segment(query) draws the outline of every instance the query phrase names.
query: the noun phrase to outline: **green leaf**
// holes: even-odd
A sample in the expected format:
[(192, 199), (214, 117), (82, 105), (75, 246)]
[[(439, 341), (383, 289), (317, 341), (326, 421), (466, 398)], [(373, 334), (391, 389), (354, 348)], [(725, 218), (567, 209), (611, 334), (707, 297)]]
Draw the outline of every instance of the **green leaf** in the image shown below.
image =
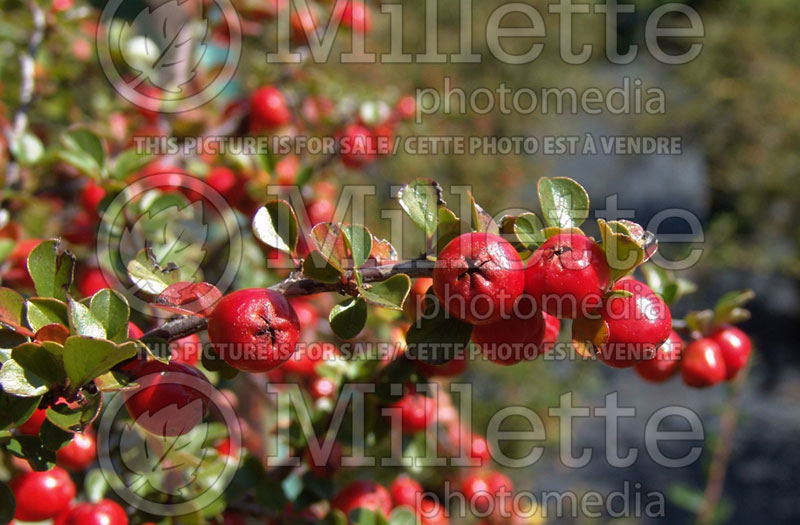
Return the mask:
[(462, 351), (469, 342), (472, 331), (472, 326), (447, 315), (435, 296), (431, 287), (427, 292), (425, 298), (425, 306), (423, 316), (412, 324), (406, 335), (406, 339), (409, 354), (416, 359), (433, 364), (441, 364), (453, 358), (456, 352)]
[(416, 517), (412, 509), (406, 506), (400, 506), (395, 508), (394, 508), (389, 518), (389, 525), (416, 525), (417, 522)]
[(325, 525), (348, 525), (348, 519), (343, 512), (337, 509), (333, 509), (328, 514), (325, 519)]
[(439, 220), (439, 207), (445, 205), (442, 196), (442, 190), (438, 183), (431, 179), (421, 178), (413, 181), (399, 190), (398, 197), (401, 206), (412, 221), (425, 232), (427, 238), (431, 238), (436, 231)]
[(754, 291), (749, 290), (730, 291), (723, 295), (717, 302), (714, 308), (714, 324), (726, 324), (742, 320), (748, 317), (748, 313), (741, 308), (746, 303), (753, 299), (755, 295)]
[(406, 275), (402, 274), (397, 274), (384, 281), (371, 284), (365, 284), (359, 287), (359, 291), (362, 297), (372, 304), (381, 307), (397, 310), (401, 310), (410, 290), (411, 284), (410, 278)]
[(100, 468), (94, 468), (87, 473), (84, 480), (85, 491), (88, 501), (94, 503), (98, 502), (104, 498), (110, 486), (106, 480), (106, 476)]
[(24, 397), (37, 397), (42, 395), (49, 390), (47, 382), (32, 372), (24, 368), (13, 359), (9, 358), (3, 362), (2, 368), (0, 368), (0, 385), (6, 393)]
[(16, 504), (15, 497), (12, 490), (10, 488), (5, 482), (0, 482), (0, 523), (9, 523), (14, 517), (16, 509)]
[(112, 370), (95, 378), (94, 382), (100, 392), (113, 392), (135, 388), (137, 385), (129, 376), (124, 373)]
[(27, 460), (33, 469), (37, 471), (43, 471), (48, 470), (55, 466), (56, 460), (55, 452), (45, 448), (38, 436), (32, 436), (22, 435), (11, 438), (6, 445), (6, 450), (17, 457)]
[(613, 282), (626, 275), (630, 274), (645, 261), (645, 252), (641, 245), (634, 239), (630, 236), (624, 233), (617, 233), (619, 231), (619, 225), (615, 226), (608, 223), (602, 219), (598, 219), (598, 225), (601, 233), (603, 248), (610, 271), (610, 281)]
[(70, 330), (73, 334), (99, 339), (106, 339), (107, 335), (104, 327), (100, 321), (95, 317), (90, 308), (81, 303), (69, 298), (67, 306)]
[(438, 224), (436, 250), (437, 254), (452, 240), (461, 235), (464, 225), (460, 219), (450, 210), (444, 207), (440, 207), (438, 213)]
[(130, 309), (126, 298), (122, 295), (110, 289), (104, 289), (97, 292), (91, 299), (90, 306), (90, 310), (94, 318), (100, 322), (104, 329), (109, 339), (116, 340), (122, 340), (126, 338)]
[(46, 418), (41, 427), (39, 435), (43, 445), (48, 449), (52, 451), (57, 451), (71, 442), (73, 438), (73, 432), (69, 432), (58, 427)]
[(25, 307), (25, 300), (20, 294), (10, 288), (0, 287), (0, 322), (12, 328), (25, 327), (23, 322)]
[(100, 178), (101, 174), (100, 169), (93, 157), (87, 152), (76, 150), (59, 150), (57, 154), (58, 159), (63, 162), (70, 165), (78, 170), (85, 175), (95, 179)]
[(115, 365), (136, 355), (138, 347), (135, 342), (128, 342), (117, 346), (110, 341), (81, 336), (71, 336), (66, 341), (64, 351), (64, 366), (73, 388), (77, 388), (87, 383), (96, 377), (106, 373)]
[(53, 407), (48, 408), (46, 413), (47, 419), (57, 427), (68, 432), (82, 432), (96, 419), (102, 407), (102, 395), (98, 393), (92, 395), (84, 393), (87, 402), (74, 408), (62, 403), (57, 404)]
[(140, 170), (151, 161), (152, 156), (137, 153), (136, 149), (130, 149), (122, 152), (114, 159), (110, 172), (111, 177), (118, 180), (123, 180)]
[(326, 222), (315, 224), (311, 231), (310, 237), (320, 255), (330, 263), (334, 268), (343, 273), (348, 266), (347, 264), (349, 257), (346, 240), (342, 230), (337, 224)]
[(13, 251), (16, 245), (16, 241), (12, 239), (4, 238), (0, 238), (0, 263), (5, 261), (8, 257)]
[(91, 158), (95, 166), (98, 173), (105, 164), (105, 148), (100, 138), (94, 133), (86, 129), (81, 128), (68, 131), (61, 135), (61, 141), (66, 148), (71, 152), (84, 154)]
[(41, 344), (33, 343), (26, 343), (18, 346), (11, 351), (12, 359), (26, 370), (41, 378), (50, 386), (63, 383), (66, 378), (62, 358), (63, 349), (60, 345), (50, 342)]
[(27, 265), (38, 296), (43, 297), (52, 297), (64, 301), (69, 287), (73, 281), (73, 275), (75, 263), (74, 257), (68, 252), (59, 253), (59, 240), (49, 240), (41, 243), (33, 249), (28, 258)]
[(68, 320), (67, 307), (64, 302), (53, 298), (47, 298), (36, 297), (28, 299), (27, 305), (27, 320), (29, 325), (34, 331), (38, 331), (43, 327), (50, 324), (62, 324), (67, 326), (69, 322)]
[(381, 523), (385, 523), (385, 519), (380, 516), (378, 512), (364, 508), (357, 508), (349, 513), (349, 523), (355, 525), (381, 525)]
[(27, 421), (38, 407), (42, 397), (21, 397), (9, 394), (4, 391), (0, 391), (0, 430), (5, 430), (13, 427), (17, 427)]
[(131, 280), (137, 287), (150, 294), (158, 295), (170, 285), (181, 281), (181, 275), (180, 268), (172, 262), (163, 267), (157, 261), (154, 254), (146, 249), (143, 249), (138, 252), (135, 258), (128, 263), (127, 270), (129, 276)]
[(325, 283), (333, 284), (339, 282), (342, 272), (327, 261), (318, 251), (314, 250), (304, 259), (302, 270), (304, 275), (309, 278)]
[(539, 198), (544, 220), (550, 226), (564, 228), (579, 227), (589, 215), (589, 198), (585, 189), (574, 180), (564, 177), (540, 178), (538, 185)]
[(289, 254), (293, 254), (296, 250), (298, 239), (298, 222), (294, 211), (289, 203), (284, 200), (274, 200), (267, 203), (256, 212), (252, 222), (254, 236), (267, 245)]
[(9, 143), (9, 149), (19, 164), (24, 166), (28, 166), (37, 163), (44, 155), (45, 149), (40, 139), (35, 135), (29, 132), (25, 132), (16, 137)]
[(329, 316), (330, 325), (334, 333), (339, 337), (346, 340), (356, 337), (363, 329), (366, 323), (367, 317), (367, 306), (365, 301), (360, 298), (349, 298), (331, 308)]
[(365, 264), (372, 251), (373, 241), (373, 237), (370, 231), (365, 227), (358, 225), (345, 225), (342, 229), (349, 250), (352, 258), (354, 267), (359, 268)]
[(513, 225), (513, 231), (519, 243), (529, 250), (533, 250), (546, 240), (542, 231), (544, 226), (538, 216), (533, 213), (525, 213), (515, 218)]

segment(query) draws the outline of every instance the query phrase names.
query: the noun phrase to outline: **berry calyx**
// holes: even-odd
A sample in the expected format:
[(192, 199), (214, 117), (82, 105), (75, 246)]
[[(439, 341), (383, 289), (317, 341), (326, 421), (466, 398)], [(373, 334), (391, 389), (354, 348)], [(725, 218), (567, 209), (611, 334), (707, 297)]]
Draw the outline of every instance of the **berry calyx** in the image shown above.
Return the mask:
[(55, 518), (67, 509), (76, 496), (76, 487), (69, 475), (64, 469), (57, 466), (48, 471), (39, 472), (35, 471), (23, 473), (10, 480), (9, 485), (15, 496), (17, 504), (15, 516), (17, 520), (29, 522), (36, 522)]
[(681, 362), (681, 377), (686, 385), (699, 388), (711, 386), (725, 380), (727, 373), (722, 353), (718, 344), (712, 338), (701, 338), (690, 343), (685, 349)]
[(524, 289), (524, 277), (522, 260), (511, 244), (495, 234), (474, 232), (460, 235), (448, 243), (438, 256), (433, 273), (433, 287), (435, 295), (448, 313), (457, 319), (475, 325), (490, 324), (501, 320), (511, 312), (514, 302)]
[(503, 365), (512, 365), (524, 360), (533, 360), (540, 354), (546, 326), (542, 312), (537, 310), (531, 296), (521, 295), (515, 303), (513, 309), (508, 318), (491, 324), (476, 326), (472, 333), (472, 341), (478, 346), (485, 357), (495, 363)]
[(104, 499), (96, 503), (83, 502), (76, 505), (66, 513), (62, 521), (59, 521), (59, 525), (128, 525), (128, 518), (123, 508), (115, 502), (107, 499)]
[(752, 349), (752, 344), (750, 338), (741, 330), (734, 326), (724, 326), (711, 335), (711, 339), (715, 341), (719, 346), (726, 369), (726, 379), (731, 381), (746, 364)]
[(280, 90), (273, 86), (264, 86), (255, 90), (251, 95), (250, 102), (251, 127), (256, 131), (276, 128), (287, 125), (291, 120), (291, 114), (284, 96)]
[(125, 405), (132, 419), (141, 427), (153, 434), (161, 436), (177, 436), (186, 434), (203, 420), (207, 402), (201, 391), (202, 383), (207, 381), (204, 375), (192, 367), (174, 362), (167, 364), (156, 361), (148, 361), (140, 365), (136, 371), (136, 381), (140, 386), (136, 389), (124, 392)]
[(356, 509), (361, 508), (380, 513), (387, 519), (392, 511), (392, 503), (390, 495), (386, 488), (372, 481), (365, 480), (352, 482), (338, 493), (334, 497), (331, 501), (331, 507), (339, 510), (348, 516), (350, 512)]
[(251, 372), (265, 372), (275, 368), (289, 359), (294, 352), (300, 334), (300, 323), (294, 310), (283, 295), (273, 290), (259, 288), (240, 290), (224, 297), (219, 301), (209, 318), (208, 327), (208, 335), (214, 349), (228, 364), (240, 370)]
[(549, 238), (531, 256), (526, 272), (526, 291), (536, 299), (538, 307), (551, 315), (561, 318), (574, 318), (599, 306), (604, 292), (609, 283), (609, 268), (603, 251), (600, 246), (589, 237), (576, 233), (560, 233)]

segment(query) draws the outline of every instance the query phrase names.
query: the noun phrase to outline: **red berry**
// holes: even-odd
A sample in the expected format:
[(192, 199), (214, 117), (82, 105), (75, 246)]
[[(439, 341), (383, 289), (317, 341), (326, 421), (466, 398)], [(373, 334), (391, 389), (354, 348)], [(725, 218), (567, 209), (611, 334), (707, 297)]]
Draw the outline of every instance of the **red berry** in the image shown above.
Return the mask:
[(418, 498), (422, 495), (424, 491), (421, 485), (414, 479), (406, 475), (400, 475), (390, 484), (389, 489), (391, 496), (392, 502), (394, 506), (407, 506), (413, 509), (417, 508)]
[(93, 267), (85, 270), (79, 275), (77, 282), (77, 288), (83, 297), (91, 297), (97, 292), (106, 288), (110, 288), (103, 271), (99, 268)]
[(401, 412), (400, 417), (402, 432), (409, 435), (421, 431), (425, 430), (435, 422), (436, 416), (436, 404), (434, 399), (419, 393), (413, 392), (405, 395), (398, 401), (388, 405), (393, 408), (399, 408)]
[(665, 381), (674, 375), (678, 370), (680, 362), (682, 349), (684, 345), (683, 341), (677, 333), (672, 331), (668, 339), (657, 349), (654, 357), (643, 361), (639, 363), (635, 366), (635, 371), (643, 378), (652, 382), (661, 382)]
[[(371, 18), (369, 10), (365, 4), (359, 0), (348, 0), (344, 6), (339, 8), (342, 12), (342, 17), (341, 22), (343, 26), (351, 29), (352, 31), (360, 33), (367, 33), (371, 27)], [(335, 8), (342, 4), (337, 1)]]
[(331, 507), (339, 510), (347, 516), (352, 511), (359, 508), (362, 508), (376, 512), (380, 512), (385, 518), (388, 518), (392, 509), (391, 497), (388, 491), (382, 486), (372, 481), (365, 480), (352, 482), (338, 493), (334, 497), (331, 501)]
[(425, 304), (425, 297), (428, 290), (432, 285), (433, 281), (431, 278), (416, 278), (413, 282), (408, 296), (404, 305), (404, 310), (409, 318), (412, 320), (417, 320), (424, 310)]
[(402, 120), (412, 120), (416, 114), (416, 98), (410, 95), (405, 95), (397, 103), (395, 108), (397, 116)]
[(174, 341), (170, 343), (171, 355), (171, 361), (191, 366), (196, 365), (202, 353), (202, 344), (198, 334), (192, 334), (183, 338)]
[(215, 446), (215, 448), (221, 456), (236, 457), (239, 452), (236, 446), (234, 445), (229, 437), (226, 437)]
[(377, 155), (374, 138), (369, 129), (357, 124), (351, 124), (344, 128), (340, 141), (340, 156), (345, 166), (353, 169), (357, 169), (374, 161)]
[(656, 349), (667, 340), (671, 332), (671, 314), (663, 299), (652, 291), (647, 285), (631, 278), (622, 278), (614, 285), (613, 290), (622, 290), (630, 293), (630, 297), (613, 296), (606, 301), (599, 313), (602, 318), (598, 322), (582, 318), (576, 319), (573, 325), (573, 333), (584, 333), (584, 326), (602, 326), (597, 340), (592, 341), (596, 349), (598, 357), (608, 365), (619, 368), (630, 367), (655, 355)]
[(332, 201), (327, 199), (317, 199), (307, 206), (307, 213), (312, 226), (322, 222), (328, 222), (332, 221), (335, 211), (335, 207)]
[(74, 499), (76, 494), (76, 487), (69, 475), (64, 469), (57, 466), (48, 471), (40, 472), (33, 471), (20, 474), (11, 480), (9, 485), (15, 496), (17, 504), (15, 518), (21, 521), (36, 522), (54, 518), (66, 510)]
[(535, 298), (540, 309), (559, 318), (577, 318), (580, 313), (590, 311), (598, 306), (609, 281), (609, 269), (603, 249), (590, 238), (576, 233), (561, 233), (551, 237), (537, 249), (531, 257), (526, 272), (526, 291)]
[(205, 179), (206, 183), (223, 197), (230, 206), (235, 207), (240, 203), (244, 196), (245, 192), (244, 185), (235, 172), (229, 168), (222, 166), (218, 166), (210, 170)]
[(76, 505), (67, 513), (62, 524), (65, 525), (128, 525), (128, 519), (123, 507), (108, 499), (104, 499), (96, 503), (83, 502)]
[(237, 291), (222, 298), (217, 304), (209, 319), (208, 326), (208, 336), (216, 352), (233, 367), (244, 371), (255, 372), (265, 372), (275, 368), (289, 359), (294, 352), (299, 338), (300, 324), (294, 310), (282, 294), (268, 289), (257, 288)]
[(434, 364), (428, 363), (420, 359), (415, 361), (418, 370), (427, 377), (453, 377), (461, 374), (465, 372), (468, 366), (468, 362), (465, 351), (448, 361), (442, 364)]
[(128, 322), (128, 337), (131, 339), (139, 339), (144, 336), (144, 332), (136, 325), (132, 322)]
[(338, 388), (335, 382), (331, 379), (324, 377), (315, 378), (310, 386), (310, 394), (315, 399), (330, 398), (334, 395)]
[(545, 312), (542, 313), (545, 321), (545, 331), (543, 340), (541, 353), (547, 353), (554, 349), (560, 332), (561, 324), (560, 319)]
[(509, 318), (487, 325), (475, 326), (472, 333), (472, 340), (481, 350), (484, 356), (497, 364), (506, 365), (512, 365), (524, 360), (530, 360), (536, 358), (540, 353), (545, 331), (545, 322), (541, 311), (537, 310), (530, 296), (524, 295), (519, 297)]
[(721, 351), (726, 370), (726, 380), (732, 380), (746, 364), (752, 349), (752, 345), (748, 336), (741, 330), (733, 326), (724, 326), (711, 335), (711, 339), (718, 344)]
[(137, 424), (151, 433), (162, 436), (176, 436), (185, 434), (201, 422), (205, 413), (207, 401), (200, 389), (206, 380), (205, 376), (194, 368), (175, 362), (165, 364), (158, 361), (149, 361), (142, 364), (136, 371), (136, 379), (140, 386), (136, 389), (124, 392), (125, 404), (130, 415)]
[(250, 104), (251, 126), (257, 131), (281, 127), (287, 125), (291, 120), (291, 114), (286, 101), (280, 90), (273, 86), (264, 86), (255, 90), (252, 94), (250, 100)]
[(18, 427), (19, 433), (26, 435), (38, 435), (42, 425), (46, 418), (46, 409), (40, 408), (41, 409), (36, 409), (27, 421)]
[(491, 461), (491, 450), (488, 443), (484, 437), (476, 434), (471, 435), (473, 436), (469, 436), (470, 442), (470, 457), (480, 461), (480, 466)]
[(336, 440), (332, 446), (330, 451), (327, 455), (320, 450), (319, 454), (316, 460), (310, 449), (306, 449), (306, 461), (310, 467), (311, 471), (316, 477), (323, 478), (331, 478), (338, 470), (342, 464), (343, 451), (340, 443)]
[(98, 215), (101, 201), (102, 201), (106, 194), (106, 190), (100, 185), (90, 180), (83, 189), (81, 196), (81, 204), (83, 208), (90, 216), (95, 217)]
[(474, 508), (478, 514), (498, 514), (500, 501), (511, 502), (510, 494), (513, 489), (513, 485), (509, 478), (499, 472), (487, 471), (467, 476), (462, 482), (462, 492), (469, 508)]
[(278, 185), (292, 185), (296, 182), (297, 175), (300, 169), (300, 161), (296, 155), (287, 155), (279, 160), (275, 165), (275, 173)]
[(439, 255), (433, 272), (433, 287), (435, 295), (448, 313), (455, 318), (474, 325), (489, 324), (499, 321), (512, 312), (513, 304), (524, 288), (523, 264), (519, 255), (507, 241), (494, 234), (473, 232), (461, 235), (448, 243)]
[(691, 342), (685, 349), (681, 362), (681, 375), (685, 384), (694, 387), (707, 387), (725, 380), (727, 374), (722, 352), (719, 346), (713, 339), (703, 338)]
[(75, 433), (71, 442), (57, 451), (57, 464), (71, 471), (84, 471), (94, 462), (96, 455), (96, 441), (94, 435), (89, 431), (82, 433)]
[(427, 498), (423, 498), (417, 510), (417, 514), (421, 521), (421, 525), (448, 525), (450, 522), (445, 509), (437, 500)]

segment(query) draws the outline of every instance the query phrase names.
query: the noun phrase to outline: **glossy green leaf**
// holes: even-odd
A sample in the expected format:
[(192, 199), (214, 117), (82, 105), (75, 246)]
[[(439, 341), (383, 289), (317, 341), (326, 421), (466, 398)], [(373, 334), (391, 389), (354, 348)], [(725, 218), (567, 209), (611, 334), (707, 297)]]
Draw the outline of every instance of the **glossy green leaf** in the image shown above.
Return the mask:
[(41, 328), (50, 324), (62, 324), (66, 326), (69, 324), (66, 304), (58, 299), (36, 297), (28, 299), (26, 316), (29, 326), (35, 331), (41, 330)]
[(0, 368), (0, 385), (6, 393), (23, 397), (37, 397), (42, 395), (49, 390), (48, 382), (43, 379), (32, 372), (24, 368), (18, 363), (9, 357), (3, 363), (2, 368)]
[(69, 287), (73, 281), (73, 276), (75, 261), (69, 252), (59, 253), (59, 241), (49, 240), (41, 243), (33, 249), (28, 258), (27, 265), (38, 296), (43, 297), (52, 297), (64, 301)]
[(61, 136), (61, 140), (64, 146), (69, 150), (75, 152), (82, 152), (88, 155), (94, 162), (99, 169), (105, 165), (105, 148), (99, 136), (88, 129), (82, 128), (65, 131)]
[(39, 138), (31, 132), (24, 132), (11, 141), (9, 145), (9, 149), (19, 164), (24, 166), (28, 166), (36, 163), (41, 160), (45, 152), (44, 146)]
[(47, 419), (57, 427), (68, 432), (81, 432), (87, 428), (96, 418), (99, 414), (102, 407), (102, 394), (84, 394), (86, 400), (85, 404), (72, 408), (62, 403), (57, 404), (47, 409), (46, 415)]
[(274, 200), (267, 203), (256, 212), (252, 222), (252, 228), (255, 236), (262, 242), (269, 246), (292, 255), (296, 250), (298, 239), (298, 222), (294, 211), (289, 203), (283, 200)]
[(411, 284), (410, 278), (406, 275), (402, 274), (397, 274), (384, 281), (368, 284), (363, 284), (359, 289), (361, 296), (370, 303), (377, 306), (397, 310), (401, 310), (410, 290)]
[(438, 226), (436, 248), (437, 254), (451, 241), (463, 233), (462, 229), (466, 227), (458, 217), (450, 210), (444, 207), (440, 207), (438, 213)]
[(327, 261), (318, 251), (314, 250), (304, 259), (302, 268), (303, 274), (307, 277), (322, 282), (330, 284), (336, 283), (340, 281), (342, 274), (339, 270)]
[(46, 418), (40, 429), (39, 435), (43, 445), (48, 449), (52, 451), (57, 451), (71, 442), (74, 434), (58, 427)]
[(533, 213), (525, 213), (515, 218), (513, 222), (513, 231), (519, 243), (529, 250), (533, 250), (545, 241), (546, 239), (542, 231), (545, 228), (538, 216)]
[(14, 517), (16, 510), (16, 502), (14, 494), (8, 485), (4, 482), (0, 482), (0, 523), (9, 523)]
[(365, 227), (358, 225), (345, 225), (342, 229), (346, 243), (353, 261), (353, 267), (358, 268), (364, 265), (372, 252), (373, 242), (373, 237), (370, 231)]
[(579, 227), (589, 215), (589, 198), (585, 189), (574, 180), (564, 177), (540, 178), (538, 185), (539, 198), (544, 220), (549, 226), (563, 228)]
[(615, 227), (602, 219), (598, 219), (598, 225), (601, 233), (603, 250), (610, 269), (610, 280), (613, 282), (622, 277), (631, 273), (640, 265), (645, 261), (645, 252), (641, 245), (634, 239), (625, 233), (618, 233), (619, 227)]
[(349, 298), (344, 301), (334, 306), (331, 310), (329, 317), (330, 326), (335, 334), (342, 339), (352, 339), (358, 335), (363, 329), (366, 323), (367, 317), (367, 306), (365, 301), (360, 298)]
[(126, 298), (122, 295), (110, 289), (103, 289), (94, 294), (91, 300), (89, 308), (93, 316), (103, 327), (108, 338), (114, 340), (123, 340), (126, 338), (130, 309)]
[(727, 292), (716, 302), (714, 309), (714, 322), (718, 324), (727, 324), (740, 321), (749, 317), (749, 313), (740, 308), (745, 304), (755, 298), (755, 292), (749, 290), (740, 290)]
[(67, 339), (64, 349), (64, 366), (73, 388), (84, 385), (96, 377), (106, 373), (115, 365), (136, 355), (138, 350), (137, 344), (133, 342), (128, 342), (117, 346), (110, 341), (81, 336), (72, 336)]
[(442, 190), (438, 183), (431, 179), (421, 178), (413, 181), (399, 190), (398, 197), (401, 206), (412, 221), (425, 232), (427, 238), (431, 238), (436, 231), (439, 220), (439, 207), (445, 204), (442, 197)]
[(406, 506), (400, 506), (394, 508), (389, 518), (389, 525), (416, 525), (417, 523), (416, 517), (412, 509)]
[(110, 172), (111, 177), (118, 180), (123, 180), (140, 170), (152, 160), (152, 156), (138, 153), (135, 149), (130, 149), (122, 152), (114, 159)]
[(63, 351), (63, 347), (55, 343), (48, 342), (43, 344), (33, 343), (27, 343), (20, 345), (13, 349), (11, 355), (13, 360), (21, 366), (27, 371), (31, 372), (45, 381), (45, 383), (51, 386), (58, 384), (63, 383), (66, 378), (62, 357)]
[(13, 427), (17, 427), (27, 421), (37, 408), (41, 400), (41, 397), (21, 397), (9, 394), (7, 392), (0, 390), (0, 430), (5, 430)]
[(333, 223), (318, 223), (311, 230), (310, 237), (320, 255), (324, 258), (335, 268), (343, 273), (348, 267), (349, 254), (344, 234), (341, 228), (337, 225)]
[(12, 438), (6, 443), (6, 450), (17, 457), (27, 460), (31, 467), (37, 471), (43, 471), (48, 470), (55, 466), (56, 460), (55, 452), (46, 448), (37, 436), (20, 435)]
[(447, 315), (430, 288), (426, 294), (423, 316), (411, 325), (406, 335), (409, 355), (416, 359), (433, 364), (439, 364), (445, 362), (454, 357), (455, 353), (463, 350), (469, 342), (472, 331), (472, 326)]
[(94, 503), (98, 502), (104, 498), (110, 487), (106, 479), (106, 476), (100, 468), (94, 468), (87, 473), (84, 479), (84, 484), (86, 496), (89, 501)]
[(4, 324), (12, 328), (24, 327), (25, 300), (20, 294), (10, 288), (0, 287), (0, 323)]
[(138, 252), (135, 258), (128, 263), (127, 270), (129, 276), (131, 280), (137, 287), (150, 294), (158, 295), (170, 285), (181, 281), (181, 275), (180, 268), (172, 262), (163, 266), (155, 260), (155, 255), (145, 249)]
[(68, 298), (67, 308), (70, 330), (74, 334), (99, 339), (106, 339), (107, 335), (104, 327), (100, 321), (95, 317), (90, 308), (81, 303)]

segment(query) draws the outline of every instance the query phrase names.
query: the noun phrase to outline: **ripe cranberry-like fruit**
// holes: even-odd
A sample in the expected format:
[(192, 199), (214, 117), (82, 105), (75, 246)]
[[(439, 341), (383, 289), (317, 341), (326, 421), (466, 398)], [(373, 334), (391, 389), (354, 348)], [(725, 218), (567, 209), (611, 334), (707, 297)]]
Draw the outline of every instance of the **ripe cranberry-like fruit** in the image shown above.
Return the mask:
[(295, 182), (300, 169), (300, 161), (298, 157), (294, 155), (287, 155), (279, 160), (275, 165), (275, 173), (278, 185), (293, 185)]
[(541, 347), (541, 353), (546, 353), (552, 351), (555, 347), (560, 332), (561, 324), (560, 319), (545, 312), (542, 311), (545, 323), (545, 332)]
[(81, 195), (81, 204), (84, 210), (92, 217), (97, 217), (100, 210), (100, 204), (106, 194), (106, 191), (104, 187), (90, 180), (83, 189)]
[(74, 499), (76, 494), (76, 487), (69, 475), (64, 469), (57, 466), (50, 470), (42, 472), (31, 471), (20, 474), (11, 480), (9, 485), (15, 496), (17, 504), (15, 518), (21, 521), (36, 522), (54, 518), (66, 510)]
[(110, 287), (105, 277), (104, 272), (99, 268), (93, 267), (87, 269), (80, 273), (77, 280), (77, 288), (83, 297), (90, 297), (100, 290)]
[(206, 177), (205, 182), (221, 195), (227, 201), (230, 206), (235, 207), (241, 202), (245, 194), (245, 189), (244, 185), (237, 175), (232, 169), (222, 166), (218, 166), (211, 169)]
[(96, 456), (96, 440), (92, 432), (87, 430), (85, 433), (75, 433), (71, 442), (57, 451), (57, 464), (69, 470), (78, 472), (86, 470), (94, 461)]
[(342, 17), (341, 22), (344, 27), (348, 27), (353, 31), (359, 33), (367, 33), (371, 27), (371, 18), (369, 10), (362, 0), (348, 0), (343, 7), (339, 7), (341, 3), (336, 3), (334, 8), (342, 9)]
[(222, 298), (217, 304), (209, 318), (208, 327), (208, 336), (216, 352), (233, 367), (243, 371), (256, 372), (265, 372), (275, 368), (285, 362), (294, 353), (299, 337), (300, 323), (294, 310), (283, 295), (275, 291), (258, 288), (237, 291)]
[(469, 450), (470, 457), (479, 461), (481, 466), (491, 461), (491, 450), (488, 443), (484, 437), (477, 434), (468, 435), (470, 449)]
[(403, 433), (408, 435), (425, 430), (435, 422), (437, 413), (435, 399), (416, 392), (411, 392), (404, 395), (400, 400), (388, 405), (392, 408), (400, 408), (400, 419)]
[(148, 361), (140, 365), (136, 371), (136, 379), (140, 386), (136, 389), (124, 392), (125, 405), (132, 419), (140, 426), (151, 433), (162, 436), (177, 436), (185, 434), (201, 422), (206, 410), (207, 401), (200, 389), (202, 383), (207, 381), (204, 375), (192, 367), (174, 362), (167, 364), (156, 361)]
[(603, 293), (609, 282), (609, 268), (603, 251), (600, 246), (587, 236), (575, 233), (560, 233), (549, 238), (532, 255), (526, 271), (526, 291), (535, 298), (540, 309), (559, 318), (574, 318), (599, 306)]
[(380, 513), (387, 519), (392, 511), (392, 503), (390, 494), (384, 487), (372, 481), (365, 480), (352, 482), (338, 493), (334, 497), (331, 501), (331, 507), (339, 510), (348, 516), (350, 512), (356, 509), (361, 508)]
[(357, 169), (374, 161), (377, 156), (374, 137), (371, 131), (365, 127), (357, 124), (350, 124), (344, 128), (341, 134), (340, 141), (340, 156), (344, 165), (353, 169)]
[(395, 109), (397, 117), (402, 120), (412, 120), (416, 114), (416, 100), (414, 96), (410, 95), (407, 95), (400, 98), (396, 104)]
[(415, 361), (417, 368), (421, 373), (428, 377), (453, 377), (461, 374), (466, 371), (468, 364), (467, 356), (465, 351), (446, 362), (441, 364), (431, 364), (419, 359)]
[(503, 501), (510, 503), (511, 499), (507, 494), (513, 491), (513, 485), (510, 479), (501, 473), (493, 471), (486, 471), (467, 476), (462, 482), (462, 491), (468, 505), (480, 514), (484, 514), (491, 513), (491, 515), (500, 514), (499, 503)]
[(287, 125), (291, 120), (291, 114), (284, 96), (279, 89), (273, 86), (264, 86), (255, 90), (252, 94), (250, 100), (250, 104), (251, 126), (257, 131), (276, 128)]
[(118, 504), (108, 499), (104, 499), (96, 503), (83, 502), (76, 505), (68, 511), (59, 525), (128, 525), (128, 519), (124, 509)]
[(331, 398), (337, 391), (338, 387), (332, 379), (324, 377), (319, 377), (313, 380), (309, 388), (310, 393), (313, 399)]
[(683, 354), (680, 367), (682, 380), (689, 386), (701, 388), (710, 386), (725, 380), (727, 373), (722, 352), (718, 344), (712, 338), (701, 338), (688, 344)]
[(573, 324), (573, 334), (582, 334), (591, 331), (586, 327), (601, 328), (592, 342), (597, 352), (597, 357), (609, 365), (618, 368), (630, 367), (655, 355), (656, 349), (666, 341), (670, 335), (672, 319), (669, 309), (661, 297), (656, 294), (644, 283), (627, 277), (619, 280), (612, 289), (628, 292), (630, 296), (611, 296), (604, 304), (600, 311), (601, 320), (576, 319)]
[(202, 344), (198, 334), (190, 334), (190, 335), (176, 340), (170, 343), (171, 355), (171, 361), (191, 366), (196, 365), (202, 353)]
[(530, 296), (523, 295), (518, 298), (513, 309), (508, 318), (491, 324), (475, 326), (472, 333), (472, 340), (481, 350), (484, 356), (495, 363), (503, 365), (512, 365), (524, 360), (533, 360), (542, 352), (542, 346), (546, 325), (541, 311), (537, 310)]
[(752, 345), (749, 337), (741, 330), (733, 326), (724, 326), (711, 335), (711, 339), (718, 344), (721, 351), (726, 370), (726, 380), (732, 380), (746, 364), (752, 349)]
[(417, 515), (421, 521), (421, 525), (448, 525), (450, 522), (445, 508), (437, 500), (429, 498), (423, 498), (421, 501), (417, 510)]
[(683, 341), (677, 333), (672, 331), (668, 339), (657, 349), (654, 357), (643, 361), (639, 363), (635, 366), (635, 371), (643, 378), (652, 382), (661, 382), (665, 381), (671, 377), (678, 371), (682, 350), (684, 345)]
[(342, 465), (343, 450), (341, 445), (338, 441), (334, 441), (330, 451), (326, 456), (321, 450), (317, 461), (309, 448), (306, 449), (305, 458), (314, 476), (321, 478), (330, 478), (337, 472)]
[(400, 475), (391, 482), (389, 489), (394, 506), (407, 506), (413, 509), (417, 507), (417, 499), (424, 491), (421, 485), (414, 479), (406, 475)]
[(435, 295), (448, 313), (459, 320), (475, 325), (490, 324), (498, 321), (513, 311), (513, 304), (524, 288), (524, 266), (519, 255), (510, 243), (495, 234), (474, 232), (460, 235), (448, 243), (438, 256), (433, 275), (433, 287)]
[(144, 336), (144, 332), (136, 325), (132, 322), (129, 321), (128, 326), (128, 337), (131, 339), (139, 339)]
[(46, 409), (40, 408), (35, 410), (27, 421), (18, 427), (18, 431), (22, 434), (27, 435), (38, 435), (42, 425), (46, 418)]

